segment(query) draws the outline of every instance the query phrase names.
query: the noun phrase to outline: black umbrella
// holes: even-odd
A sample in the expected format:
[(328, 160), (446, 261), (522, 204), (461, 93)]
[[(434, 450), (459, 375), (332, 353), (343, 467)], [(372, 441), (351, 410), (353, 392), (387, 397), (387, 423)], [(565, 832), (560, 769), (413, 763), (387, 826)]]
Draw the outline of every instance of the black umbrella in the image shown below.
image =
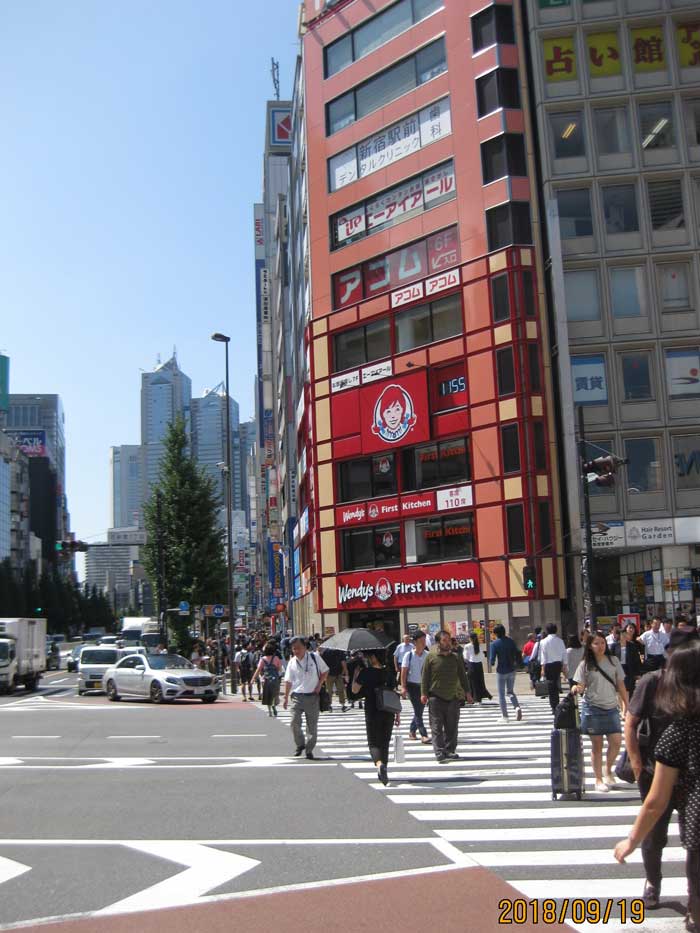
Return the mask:
[(382, 632), (377, 632), (364, 628), (346, 628), (337, 634), (330, 637), (322, 643), (321, 647), (325, 649), (334, 649), (348, 652), (353, 651), (365, 651), (384, 650), (392, 640)]

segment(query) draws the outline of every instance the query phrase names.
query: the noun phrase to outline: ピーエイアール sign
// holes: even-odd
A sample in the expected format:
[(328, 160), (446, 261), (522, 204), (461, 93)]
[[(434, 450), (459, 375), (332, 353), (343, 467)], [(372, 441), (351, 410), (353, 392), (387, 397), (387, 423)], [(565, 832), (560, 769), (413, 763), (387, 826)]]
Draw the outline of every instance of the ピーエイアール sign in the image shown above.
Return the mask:
[(336, 577), (338, 605), (339, 609), (385, 608), (455, 604), (480, 600), (480, 580), (478, 563), (462, 561), (437, 565), (414, 566), (409, 568), (382, 569), (340, 574)]

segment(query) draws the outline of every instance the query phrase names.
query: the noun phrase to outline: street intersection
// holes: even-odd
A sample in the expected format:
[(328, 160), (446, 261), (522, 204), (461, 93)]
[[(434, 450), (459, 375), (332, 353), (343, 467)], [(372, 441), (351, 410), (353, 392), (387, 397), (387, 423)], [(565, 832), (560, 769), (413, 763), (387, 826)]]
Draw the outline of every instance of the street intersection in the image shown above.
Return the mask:
[[(0, 799), (4, 804), (0, 845), (0, 929), (45, 918), (115, 916), (124, 912), (222, 902), (254, 893), (311, 890), (367, 879), (421, 878), (424, 873), (484, 869), (510, 884), (513, 897), (614, 900), (607, 930), (630, 929), (620, 922), (619, 900), (638, 898), (643, 884), (639, 856), (622, 867), (613, 862), (612, 846), (627, 830), (639, 806), (634, 787), (624, 785), (605, 796), (589, 792), (583, 802), (550, 800), (548, 739), (551, 717), (542, 701), (524, 698), (525, 721), (501, 725), (495, 703), (463, 710), (458, 761), (445, 767), (435, 763), (431, 748), (407, 740), (407, 715), (401, 726), (408, 748), (404, 763), (390, 765), (390, 786), (378, 784), (367, 751), (361, 710), (321, 716), (318, 761), (294, 760), (287, 713), (271, 720), (259, 706), (228, 697), (209, 707), (193, 702), (155, 707), (135, 700), (112, 704), (100, 695), (77, 697), (71, 680), (64, 676), (48, 676), (38, 694), (6, 696), (0, 703)], [(665, 857), (664, 906), (637, 929), (675, 932), (682, 923), (685, 900), (683, 860), (675, 819)], [(490, 911), (496, 929), (496, 902)]]

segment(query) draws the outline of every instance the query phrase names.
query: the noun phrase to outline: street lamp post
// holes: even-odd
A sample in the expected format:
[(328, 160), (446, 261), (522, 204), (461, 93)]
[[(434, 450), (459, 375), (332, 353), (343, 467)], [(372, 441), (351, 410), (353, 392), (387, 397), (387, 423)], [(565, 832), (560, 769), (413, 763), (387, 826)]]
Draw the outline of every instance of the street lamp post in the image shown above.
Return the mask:
[(231, 440), (230, 394), (229, 387), (229, 347), (230, 337), (218, 332), (211, 335), (211, 339), (216, 342), (222, 342), (225, 346), (226, 425), (226, 493), (225, 500), (227, 519), (227, 595), (229, 620), (231, 688), (232, 693), (236, 692), (233, 660), (234, 630), (234, 613), (232, 543), (232, 486)]

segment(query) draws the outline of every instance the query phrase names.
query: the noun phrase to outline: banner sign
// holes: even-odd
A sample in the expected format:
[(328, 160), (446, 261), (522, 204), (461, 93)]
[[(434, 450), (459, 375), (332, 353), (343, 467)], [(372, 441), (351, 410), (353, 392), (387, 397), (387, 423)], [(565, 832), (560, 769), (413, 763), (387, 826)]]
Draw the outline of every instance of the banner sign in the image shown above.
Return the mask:
[(417, 372), (397, 379), (374, 383), (360, 389), (360, 401), (362, 452), (366, 454), (383, 451), (408, 444), (417, 444), (430, 439), (430, 433), (427, 379), (425, 372)]
[(26, 455), (30, 457), (44, 457), (48, 456), (46, 442), (46, 432), (43, 430), (33, 430), (25, 431), (8, 429), (5, 433), (12, 438), (15, 445)]
[(344, 610), (372, 608), (376, 609), (451, 604), (479, 601), (481, 597), (480, 588), (479, 565), (474, 562), (457, 562), (438, 565), (418, 566), (407, 568), (365, 571), (337, 575), (338, 608)]

